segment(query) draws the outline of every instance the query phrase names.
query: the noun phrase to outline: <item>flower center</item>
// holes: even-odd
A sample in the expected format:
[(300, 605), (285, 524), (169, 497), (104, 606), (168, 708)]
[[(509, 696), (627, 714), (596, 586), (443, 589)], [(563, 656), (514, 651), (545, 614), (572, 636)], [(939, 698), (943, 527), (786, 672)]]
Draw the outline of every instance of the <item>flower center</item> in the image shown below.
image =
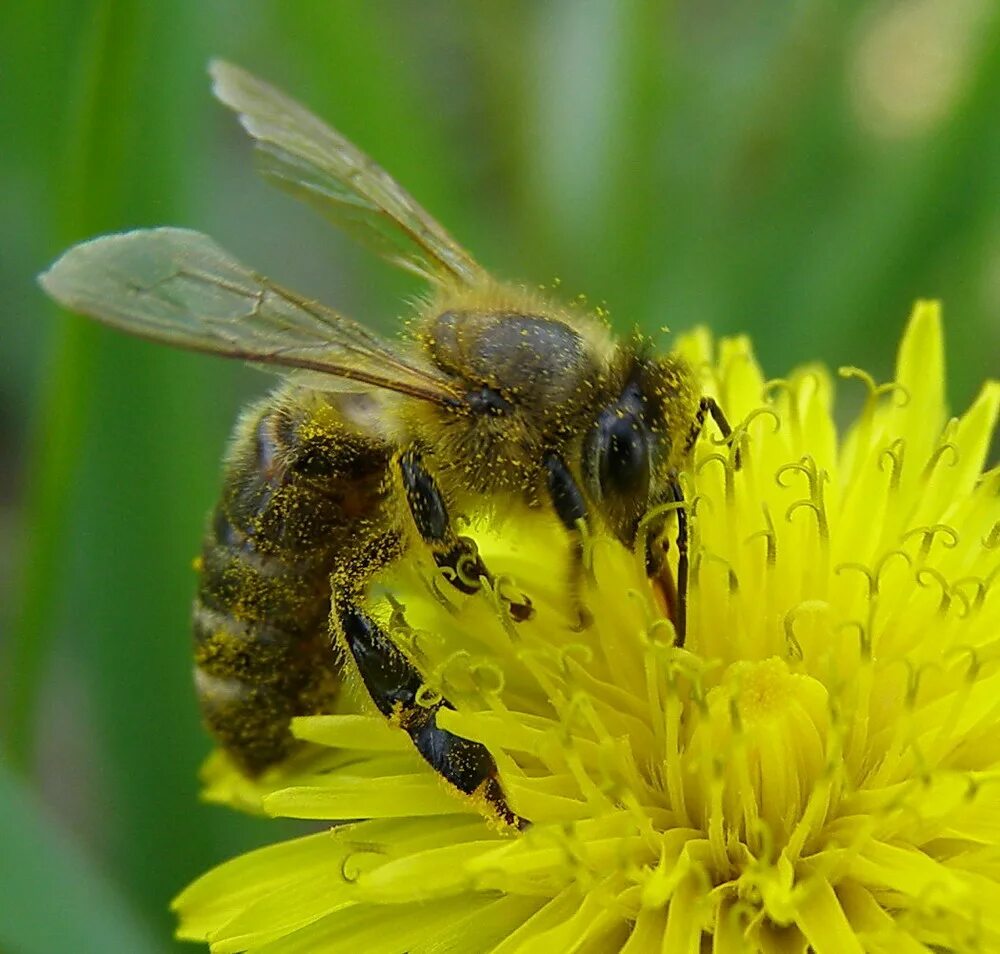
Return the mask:
[(694, 729), (689, 750), (702, 765), (702, 822), (709, 832), (720, 829), (729, 837), (734, 836), (754, 852), (782, 850), (806, 812), (807, 802), (828, 763), (830, 716), (826, 688), (813, 678), (791, 672), (784, 660), (772, 658), (761, 661), (740, 661), (729, 666), (720, 684), (707, 693), (707, 714)]

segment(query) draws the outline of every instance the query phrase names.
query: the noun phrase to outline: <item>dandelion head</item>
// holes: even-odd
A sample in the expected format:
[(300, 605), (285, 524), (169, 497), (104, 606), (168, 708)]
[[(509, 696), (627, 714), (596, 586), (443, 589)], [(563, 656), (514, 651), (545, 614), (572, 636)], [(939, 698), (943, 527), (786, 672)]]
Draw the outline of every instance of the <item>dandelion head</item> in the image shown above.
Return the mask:
[[(206, 768), (207, 797), (273, 815), (320, 820), (324, 830), (236, 857), (195, 882), (176, 899), (181, 936), (226, 952), (406, 951), (815, 952), (1000, 950), (1000, 470), (984, 470), (1000, 406), (1000, 384), (988, 383), (961, 418), (946, 417), (940, 319), (935, 304), (919, 303), (902, 341), (894, 382), (880, 385), (858, 368), (840, 369), (841, 387), (861, 408), (843, 435), (831, 415), (835, 377), (820, 365), (801, 368), (782, 380), (765, 381), (745, 338), (713, 342), (699, 331), (677, 344), (735, 425), (728, 445), (703, 435), (683, 481), (691, 528), (688, 633), (682, 648), (637, 555), (594, 528), (585, 533), (583, 592), (591, 623), (583, 627), (567, 590), (566, 535), (554, 517), (538, 510), (472, 528), (497, 584), (469, 597), (437, 584), (432, 562), (418, 555), (378, 581), (368, 608), (424, 675), (428, 700), (449, 699), (439, 724), (490, 749), (509, 805), (527, 824), (523, 831), (502, 823), (487, 803), (451, 790), (356, 690), (343, 693), (342, 712), (296, 720), (295, 733), (311, 744), (291, 762), (250, 783), (215, 755)], [(535, 615), (516, 623), (504, 609), (506, 592), (530, 594)]]

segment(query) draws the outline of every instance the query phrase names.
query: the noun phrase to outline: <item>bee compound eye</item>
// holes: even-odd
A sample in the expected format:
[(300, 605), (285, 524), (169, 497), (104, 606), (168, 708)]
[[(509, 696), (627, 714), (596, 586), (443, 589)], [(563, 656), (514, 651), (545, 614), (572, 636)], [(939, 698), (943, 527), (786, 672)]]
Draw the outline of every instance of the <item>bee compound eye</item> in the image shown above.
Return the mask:
[(644, 497), (649, 487), (649, 439), (647, 430), (639, 418), (631, 414), (620, 415), (606, 411), (598, 425), (598, 473), (602, 494), (606, 497)]

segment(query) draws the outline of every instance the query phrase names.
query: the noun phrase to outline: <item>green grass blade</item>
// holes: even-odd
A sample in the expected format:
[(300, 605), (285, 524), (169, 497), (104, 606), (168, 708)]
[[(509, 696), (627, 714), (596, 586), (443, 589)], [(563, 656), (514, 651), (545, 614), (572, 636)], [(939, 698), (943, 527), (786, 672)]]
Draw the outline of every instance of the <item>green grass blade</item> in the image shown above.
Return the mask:
[(72, 838), (41, 809), (31, 789), (0, 765), (0, 885), (0, 950), (29, 954), (51, 954), (56, 951), (92, 951), (140, 954), (162, 951), (127, 903), (73, 842)]
[[(11, 764), (25, 771), (30, 767), (38, 691), (50, 652), (64, 556), (63, 530), (69, 519), (74, 489), (73, 473), (88, 412), (87, 377), (92, 373), (96, 332), (78, 320), (63, 320), (54, 332), (41, 406), (37, 417), (26, 485), (25, 522), (30, 529), (22, 556), (22, 577), (16, 593), (19, 599), (9, 650), (10, 670), (18, 675), (9, 688), (7, 743)], [(70, 105), (69, 142), (50, 159), (49, 180), (61, 199), (53, 229), (53, 248), (101, 229), (121, 206), (120, 173), (135, 115), (122, 100), (127, 94), (140, 50), (115, 42), (120, 33), (134, 32), (140, 4), (98, 2), (83, 15), (75, 81), (65, 76), (67, 89), (76, 91)]]

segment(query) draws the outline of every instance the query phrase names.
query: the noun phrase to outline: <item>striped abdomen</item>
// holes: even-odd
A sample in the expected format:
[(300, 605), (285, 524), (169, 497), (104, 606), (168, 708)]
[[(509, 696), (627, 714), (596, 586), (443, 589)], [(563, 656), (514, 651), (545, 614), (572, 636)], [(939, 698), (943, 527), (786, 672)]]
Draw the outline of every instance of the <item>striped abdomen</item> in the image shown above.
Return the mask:
[(339, 680), (329, 637), (330, 577), (337, 564), (393, 535), (386, 513), (385, 477), (393, 447), (358, 424), (366, 418), (365, 395), (286, 390), (249, 409), (238, 424), (225, 475), (225, 486), (204, 541), (199, 592), (194, 606), (195, 684), (206, 723), (218, 741), (245, 771), (255, 774), (285, 757), (293, 745), (288, 722), (293, 716), (324, 711), (336, 690)]

